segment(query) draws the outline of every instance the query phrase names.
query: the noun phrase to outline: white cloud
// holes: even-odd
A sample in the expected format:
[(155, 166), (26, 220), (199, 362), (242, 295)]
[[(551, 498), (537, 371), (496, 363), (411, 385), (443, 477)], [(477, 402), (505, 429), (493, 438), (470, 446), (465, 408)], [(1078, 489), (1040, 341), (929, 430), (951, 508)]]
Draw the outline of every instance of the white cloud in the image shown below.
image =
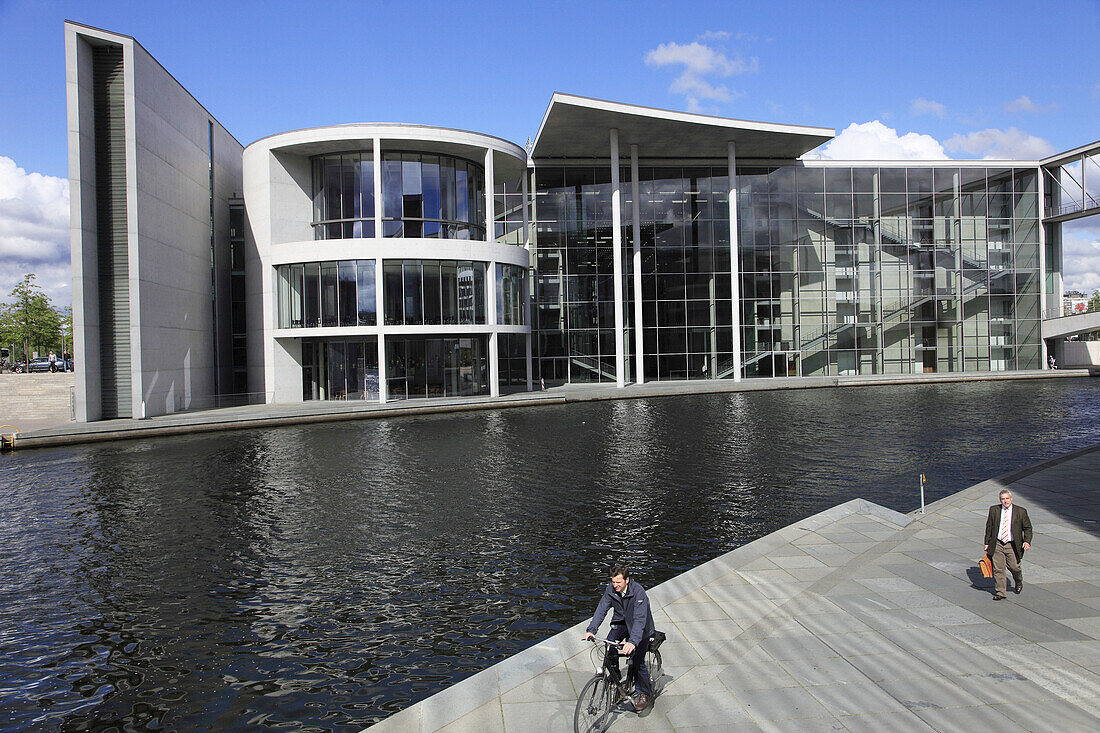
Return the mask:
[[(683, 70), (670, 86), (670, 91), (684, 96), (689, 111), (701, 111), (701, 100), (729, 101), (741, 95), (722, 85), (717, 85), (705, 77), (712, 76), (726, 77), (757, 72), (760, 65), (755, 57), (745, 58), (739, 55), (729, 57), (722, 51), (709, 45), (696, 41), (688, 44), (668, 43), (646, 52), (645, 61), (647, 65), (658, 67), (671, 66), (682, 66)], [(709, 32), (701, 36), (717, 39), (722, 32)]]
[(1090, 220), (1081, 220), (1077, 222), (1070, 222), (1063, 225), (1063, 277), (1065, 290), (1078, 290), (1089, 294), (1100, 288), (1100, 227)]
[(5, 299), (26, 273), (36, 273), (36, 283), (46, 291), (57, 307), (71, 303), (71, 284), (68, 180), (36, 173), (28, 173), (9, 158), (0, 155), (0, 299)]
[(1058, 109), (1058, 104), (1054, 103), (1044, 106), (1036, 105), (1028, 96), (1021, 96), (1018, 98), (1005, 104), (1005, 110), (1011, 112), (1039, 113)]
[(1004, 130), (993, 128), (972, 132), (965, 135), (957, 134), (945, 142), (946, 148), (953, 151), (961, 151), (973, 157), (988, 159), (1011, 160), (1032, 160), (1044, 158), (1056, 152), (1054, 146), (1044, 139), (1031, 135), (1014, 127)]
[(731, 36), (730, 32), (726, 31), (707, 31), (698, 36), (696, 40), (705, 42), (717, 40), (721, 41), (728, 40)]
[(1014, 100), (1005, 104), (1006, 111), (1015, 112), (1038, 112), (1041, 110), (1026, 96), (1022, 96)]
[(911, 113), (917, 115), (930, 114), (940, 117), (944, 117), (946, 113), (946, 107), (941, 103), (935, 101), (922, 98), (917, 98), (912, 101), (910, 109)]
[(818, 159), (859, 160), (927, 160), (944, 159), (948, 157), (940, 143), (930, 136), (911, 132), (899, 136), (895, 129), (888, 127), (878, 120), (860, 124), (853, 123), (823, 147), (811, 152), (802, 157)]

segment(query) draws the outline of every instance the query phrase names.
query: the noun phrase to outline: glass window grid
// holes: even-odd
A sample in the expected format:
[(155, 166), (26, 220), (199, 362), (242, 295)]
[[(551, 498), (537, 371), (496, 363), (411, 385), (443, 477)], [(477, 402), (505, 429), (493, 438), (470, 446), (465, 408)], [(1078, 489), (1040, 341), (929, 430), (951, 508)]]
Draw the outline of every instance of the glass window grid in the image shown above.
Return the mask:
[(384, 317), (386, 325), (482, 325), (487, 323), (485, 277), (487, 263), (474, 261), (434, 260), (385, 260), (383, 264), (383, 285)]
[(429, 336), (390, 336), (386, 338), (387, 397), (392, 400), (455, 396), (485, 395), (489, 393), (488, 376), (488, 337), (480, 335), (451, 337)]
[[(966, 272), (961, 296), (966, 303), (991, 296), (973, 291), (987, 288), (977, 276), (989, 276), (982, 268), (982, 260), (975, 257), (977, 246), (973, 246), (961, 269), (956, 264), (958, 246), (951, 247), (956, 228), (942, 225), (943, 219), (926, 223), (922, 216), (930, 207), (926, 202), (932, 192), (947, 189), (953, 193), (958, 177), (954, 168), (950, 177), (943, 176), (938, 168), (902, 168), (890, 171), (892, 178), (883, 175), (880, 179), (887, 189), (900, 189), (896, 202), (882, 194), (898, 212), (893, 229), (880, 225), (886, 234), (883, 245), (872, 245), (877, 255), (883, 258), (890, 238), (903, 242), (908, 249), (922, 243), (937, 251), (925, 253), (918, 251), (907, 257), (907, 276), (914, 277), (911, 290), (882, 290), (882, 295), (860, 291), (856, 300), (863, 306), (870, 306), (870, 315), (897, 321), (897, 313), (882, 314), (883, 303), (891, 297), (903, 296), (910, 301), (903, 310), (908, 340), (923, 349), (931, 339), (938, 342), (951, 341), (952, 352), (961, 350), (956, 340), (946, 335), (966, 322), (957, 319), (946, 328), (939, 328), (934, 336), (928, 330), (927, 322), (919, 320), (925, 313), (918, 311), (922, 292), (941, 297), (948, 293), (954, 294), (954, 283)], [(1008, 241), (1016, 229), (1023, 231), (1025, 241), (1021, 248), (1002, 254), (996, 246), (991, 250), (999, 267), (1011, 271), (1022, 266), (1023, 271), (1033, 275), (1037, 262), (1037, 223), (1031, 208), (1035, 184), (1034, 172), (1030, 169), (1004, 170), (991, 169), (988, 175), (971, 172), (964, 180), (970, 194), (984, 198), (970, 209), (979, 211), (970, 215), (970, 228), (975, 234), (973, 244), (984, 248), (987, 244), (978, 225), (991, 221), (994, 233), (1009, 231)], [(770, 174), (767, 203), (768, 218), (764, 217), (765, 206), (759, 191), (759, 179), (752, 180), (758, 187), (739, 199), (742, 240), (742, 247), (750, 251), (749, 256), (742, 255), (742, 312), (744, 319), (743, 345), (746, 363), (752, 359), (751, 344), (762, 338), (759, 330), (749, 324), (763, 325), (770, 331), (775, 322), (767, 318), (773, 314), (771, 283), (765, 277), (764, 288), (758, 276), (784, 272), (788, 267), (776, 260), (777, 251), (771, 246), (766, 256), (761, 252), (763, 243), (785, 243), (784, 228), (774, 215), (786, 216), (784, 208), (775, 206), (776, 181), (784, 178)], [(853, 264), (846, 246), (840, 246), (841, 238), (835, 236), (825, 239), (825, 253), (815, 240), (814, 221), (818, 221), (817, 213), (800, 207), (799, 213), (808, 220), (800, 223), (796, 241), (806, 246), (798, 249), (797, 278), (835, 276), (827, 268), (838, 267), (844, 272)], [(872, 169), (852, 168), (845, 173), (826, 168), (826, 190), (841, 195), (846, 194), (850, 183), (854, 190), (867, 185), (858, 181), (873, 181)], [(1029, 348), (1034, 345), (1034, 319), (1020, 318), (1020, 314), (1031, 314), (1039, 301), (1034, 294), (1035, 282), (1025, 295), (1028, 311), (1020, 311), (1018, 302), (1006, 314), (1011, 315), (1014, 323), (1024, 323), (1028, 328), (1004, 333), (1012, 341), (1026, 341)], [(835, 281), (837, 298), (830, 307), (830, 316), (835, 313), (836, 321), (826, 330), (832, 333), (842, 330), (844, 322), (855, 318), (862, 322), (865, 314), (845, 307), (844, 284), (851, 279), (844, 277)], [(810, 339), (803, 338), (800, 346), (809, 351), (821, 344), (827, 353), (841, 350), (837, 339), (824, 339), (820, 335)], [(881, 348), (883, 362), (898, 361), (909, 357), (899, 355), (899, 348)], [(805, 191), (806, 200), (812, 204), (821, 201), (815, 198), (818, 181), (815, 174), (809, 173), (811, 189)], [(945, 360), (953, 371), (962, 368), (953, 352), (947, 359), (938, 355), (937, 370), (941, 369)], [(829, 355), (821, 373), (831, 373), (841, 361)], [(994, 201), (993, 211), (1003, 217), (1000, 221), (988, 219), (990, 195), (1002, 196)], [(861, 219), (855, 215), (856, 204), (849, 209), (846, 202), (832, 213), (847, 213), (850, 209), (852, 220)], [(979, 359), (977, 348), (963, 347), (965, 353), (973, 352), (972, 362)], [(802, 326), (818, 324), (822, 323), (811, 316)], [(899, 326), (892, 321), (881, 324), (896, 331)], [(1006, 301), (1014, 288), (1001, 287), (1007, 293), (1001, 298)], [(873, 370), (880, 355), (874, 353), (870, 365)], [(1024, 214), (1018, 221), (1011, 217), (1018, 211)], [(796, 290), (792, 299), (797, 302), (802, 291)], [(1015, 191), (1014, 184), (1018, 179), (1023, 190)], [(873, 279), (876, 273), (872, 267), (866, 274)], [(761, 341), (767, 343), (771, 336), (765, 332)], [(857, 359), (857, 370), (861, 370), (865, 362)], [(744, 193), (745, 187), (739, 174), (739, 187)], [(795, 191), (800, 203), (804, 192)], [(1016, 207), (1017, 192), (1022, 203)], [(937, 224), (939, 234), (932, 233)], [(821, 316), (820, 304), (815, 312)]]
[[(383, 155), (382, 165), (383, 211), (383, 236), (485, 240), (484, 170), (481, 165), (461, 158), (424, 153), (387, 151)], [(312, 223), (315, 239), (326, 239), (375, 237), (374, 162), (371, 152), (353, 152), (312, 157), (314, 214)]]
[(376, 326), (376, 304), (374, 294), (374, 259), (287, 264), (276, 266), (277, 297), (276, 314), (278, 328), (306, 328), (344, 326)]

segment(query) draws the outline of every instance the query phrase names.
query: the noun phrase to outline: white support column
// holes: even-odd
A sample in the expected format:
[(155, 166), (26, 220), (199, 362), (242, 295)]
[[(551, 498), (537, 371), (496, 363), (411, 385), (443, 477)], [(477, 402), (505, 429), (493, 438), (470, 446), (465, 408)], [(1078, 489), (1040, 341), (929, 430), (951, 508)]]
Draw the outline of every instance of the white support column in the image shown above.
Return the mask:
[(498, 300), (500, 296), (497, 285), (497, 270), (499, 263), (489, 261), (486, 275), (487, 283), (486, 292), (488, 300), (487, 321), (490, 329), (489, 340), (489, 385), (491, 397), (498, 397), (500, 393), (499, 354), (499, 336), (497, 332), (498, 318)]
[[(381, 139), (376, 136), (373, 140), (373, 171), (374, 201), (375, 209), (374, 214), (375, 238), (379, 239), (383, 239), (383, 225), (382, 164)], [(381, 317), (381, 311), (378, 316)]]
[[(529, 211), (529, 180), (528, 171), (525, 166), (521, 181), (522, 205), (523, 245), (528, 253), (528, 266), (525, 273), (524, 280), (525, 285), (524, 300), (525, 323), (530, 330), (532, 323), (532, 317), (531, 300), (534, 289), (532, 279), (532, 270), (530, 266), (531, 246)], [(533, 391), (532, 338), (530, 331), (526, 334), (526, 387), (528, 392)]]
[(495, 241), (495, 177), (493, 148), (486, 149), (484, 160), (485, 182), (485, 208), (486, 242), (491, 243)]
[[(1043, 222), (1045, 179), (1045, 170), (1040, 166), (1038, 170), (1037, 203), (1037, 215), (1039, 224), (1038, 235), (1039, 248), (1038, 261), (1040, 272), (1040, 347), (1041, 369), (1048, 369), (1048, 351), (1046, 340), (1041, 337), (1041, 322), (1049, 317), (1053, 308), (1047, 304), (1054, 298), (1048, 298), (1047, 285), (1046, 238), (1046, 226)], [(1061, 306), (1061, 298), (1057, 301)], [(1062, 309), (1059, 307), (1059, 316)]]
[(621, 226), (621, 186), (619, 168), (619, 144), (618, 129), (611, 128), (610, 133), (611, 175), (612, 181), (612, 223), (615, 335), (616, 370), (616, 386), (622, 388), (626, 385), (624, 342), (625, 338), (624, 317)]
[(634, 317), (636, 361), (636, 384), (645, 383), (644, 362), (644, 354), (643, 302), (640, 215), (640, 200), (638, 146), (631, 143), (632, 220)]
[[(388, 397), (388, 386), (384, 330), (383, 259), (375, 254), (375, 288), (377, 337), (379, 400), (381, 404), (386, 404)], [(375, 242), (383, 239), (382, 159), (380, 138), (376, 137), (373, 140), (373, 175), (375, 210), (374, 214)]]
[(736, 146), (734, 141), (728, 141), (729, 221), (730, 229), (731, 283), (732, 317), (733, 330), (732, 347), (734, 381), (741, 381), (741, 338), (740, 323), (741, 319), (740, 302), (739, 251), (738, 219), (737, 204), (738, 189), (736, 171)]
[(1082, 199), (1082, 210), (1087, 209), (1087, 197), (1086, 174), (1087, 155), (1082, 153), (1081, 160), (1081, 177)]
[(527, 391), (529, 392), (533, 390), (533, 369), (532, 346), (532, 337), (531, 333), (526, 333), (526, 371)]
[[(488, 300), (487, 307), (487, 321), (490, 327), (488, 345), (490, 397), (499, 397), (499, 344), (495, 326), (497, 322), (497, 313), (496, 262), (488, 262), (486, 295)], [(485, 175), (485, 210), (486, 242), (491, 243), (495, 241), (495, 185), (494, 152), (492, 148), (488, 148), (485, 153), (484, 163)]]

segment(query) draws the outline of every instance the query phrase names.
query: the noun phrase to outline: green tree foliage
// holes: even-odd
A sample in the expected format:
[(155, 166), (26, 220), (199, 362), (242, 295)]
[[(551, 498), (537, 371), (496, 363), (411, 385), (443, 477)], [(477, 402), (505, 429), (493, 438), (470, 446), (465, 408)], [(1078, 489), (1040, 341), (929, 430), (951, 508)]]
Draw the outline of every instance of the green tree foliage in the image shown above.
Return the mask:
[(34, 281), (36, 276), (32, 273), (24, 276), (23, 280), (14, 288), (7, 302), (0, 304), (0, 342), (16, 345), (17, 353), (12, 354), (13, 360), (17, 361), (28, 358), (33, 350), (41, 352), (59, 347), (62, 330), (62, 316), (52, 305), (48, 296)]
[(1100, 288), (1094, 291), (1094, 292), (1088, 303), (1087, 312), (1093, 312), (1100, 311)]

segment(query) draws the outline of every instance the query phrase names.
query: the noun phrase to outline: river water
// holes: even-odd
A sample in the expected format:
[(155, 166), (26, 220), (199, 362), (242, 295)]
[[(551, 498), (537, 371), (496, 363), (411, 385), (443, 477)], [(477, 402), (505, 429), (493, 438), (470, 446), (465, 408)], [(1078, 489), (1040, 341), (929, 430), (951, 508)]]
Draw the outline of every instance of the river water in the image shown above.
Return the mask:
[(357, 730), (589, 616), (611, 560), (625, 559), (648, 587), (801, 518), (858, 496), (907, 512), (919, 505), (918, 474), (927, 474), (929, 502), (1000, 473), (1100, 441), (1100, 380), (1088, 378), (741, 393), (637, 400), (309, 425), (30, 451), (0, 457), (0, 705), (2, 730), (135, 730), (251, 728)]

